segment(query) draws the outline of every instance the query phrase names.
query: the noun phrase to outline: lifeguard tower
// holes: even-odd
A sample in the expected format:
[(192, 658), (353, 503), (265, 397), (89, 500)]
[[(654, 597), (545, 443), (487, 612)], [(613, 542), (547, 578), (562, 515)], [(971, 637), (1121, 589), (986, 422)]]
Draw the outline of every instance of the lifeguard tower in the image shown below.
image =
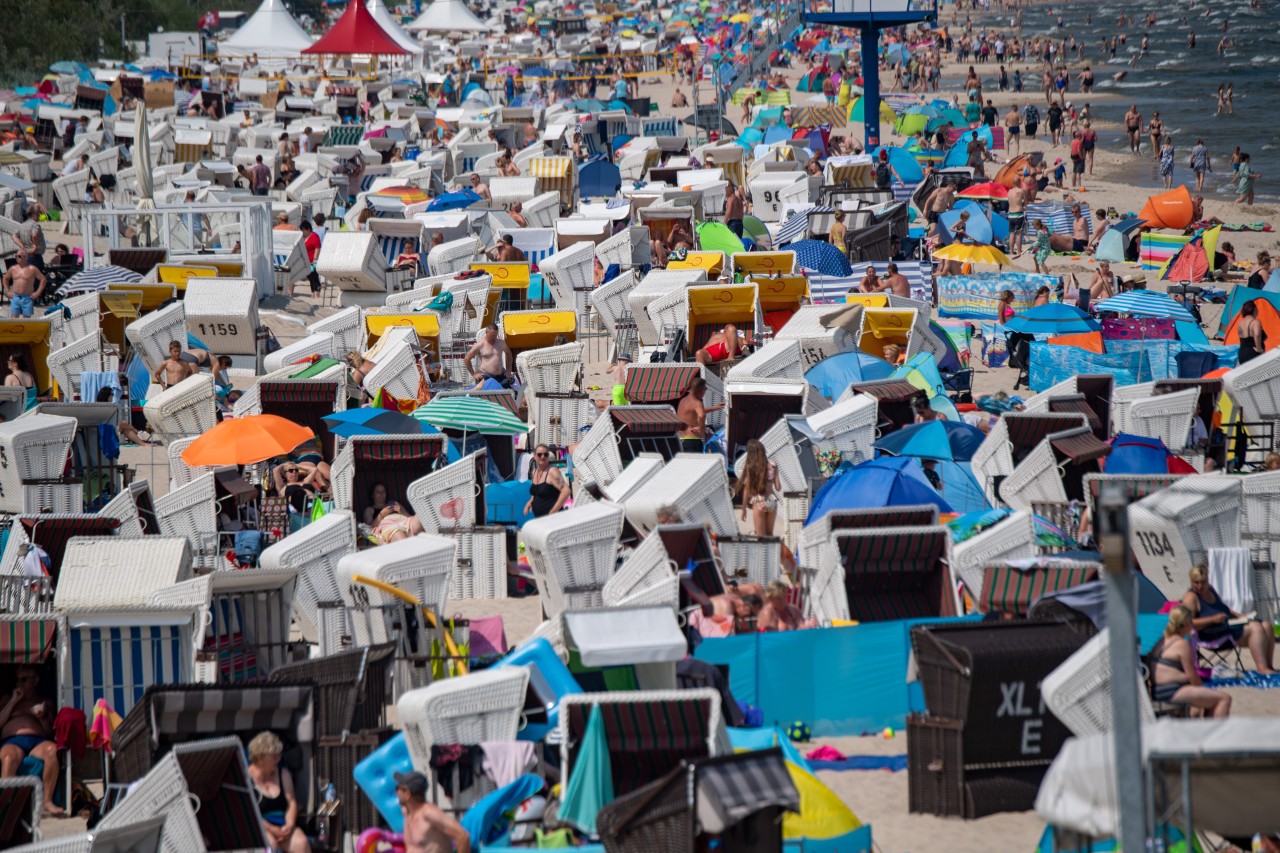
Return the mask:
[(878, 34), (881, 29), (907, 25), (936, 18), (937, 0), (808, 0), (802, 19), (807, 23), (818, 23), (859, 29), (860, 34), (863, 87), (865, 126), (865, 145), (868, 150), (881, 144), (879, 111), (880, 93), (878, 74)]

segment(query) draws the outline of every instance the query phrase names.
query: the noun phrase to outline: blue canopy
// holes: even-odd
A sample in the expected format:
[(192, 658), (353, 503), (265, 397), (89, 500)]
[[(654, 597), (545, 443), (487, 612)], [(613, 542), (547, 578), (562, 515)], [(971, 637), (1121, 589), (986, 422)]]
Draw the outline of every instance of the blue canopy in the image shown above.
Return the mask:
[(829, 480), (815, 497), (806, 524), (810, 524), (835, 510), (929, 504), (936, 505), (941, 512), (953, 512), (952, 508), (929, 483), (918, 460), (913, 458), (880, 457), (852, 467)]
[(1063, 303), (1049, 303), (1028, 309), (1004, 324), (1006, 329), (1010, 331), (1038, 335), (1046, 334), (1055, 335), (1082, 333), (1101, 330), (1100, 324), (1085, 312), (1075, 306)]
[(885, 360), (857, 350), (837, 354), (827, 358), (816, 364), (805, 373), (805, 380), (819, 391), (823, 396), (833, 400), (839, 397), (852, 383), (888, 378), (895, 368)]
[(1156, 318), (1165, 318), (1195, 323), (1193, 315), (1182, 305), (1163, 293), (1142, 289), (1129, 291), (1097, 303), (1093, 306), (1095, 311), (1124, 314), (1135, 317)]
[(943, 236), (948, 244), (952, 241), (952, 232), (956, 223), (960, 220), (962, 213), (969, 211), (970, 215), (966, 225), (966, 233), (972, 241), (982, 243), (992, 243), (994, 236), (992, 226), (986, 217), (967, 208), (962, 209), (958, 208), (942, 212), (939, 216), (939, 221), (945, 232)]
[(914, 156), (904, 148), (893, 146), (880, 146), (866, 152), (877, 162), (881, 150), (888, 152), (890, 164), (904, 182), (908, 183), (922, 181), (924, 176), (922, 168)]
[(973, 199), (959, 199), (952, 209), (969, 211), (971, 219), (978, 216), (985, 218), (990, 225), (993, 236), (998, 239), (1007, 240), (1009, 236), (1008, 223), (1007, 217), (1001, 214), (993, 212), (988, 205)]
[(907, 426), (892, 432), (875, 442), (873, 446), (889, 454), (901, 457), (911, 457), (950, 461), (969, 461), (985, 438), (985, 433), (973, 426), (961, 421), (934, 420)]
[(482, 200), (478, 194), (468, 188), (458, 191), (439, 195), (429, 203), (426, 209), (429, 212), (441, 212), (465, 209)]
[(580, 194), (583, 199), (595, 197), (613, 198), (619, 193), (621, 185), (621, 177), (619, 168), (607, 160), (600, 157), (583, 164), (579, 169), (579, 182)]
[(784, 142), (792, 139), (792, 131), (784, 125), (773, 125), (767, 129), (764, 135), (763, 142), (766, 145), (771, 145), (778, 142)]
[(788, 248), (796, 252), (796, 262), (799, 266), (824, 275), (843, 277), (852, 276), (852, 267), (846, 254), (838, 247), (828, 242), (810, 239), (793, 242)]

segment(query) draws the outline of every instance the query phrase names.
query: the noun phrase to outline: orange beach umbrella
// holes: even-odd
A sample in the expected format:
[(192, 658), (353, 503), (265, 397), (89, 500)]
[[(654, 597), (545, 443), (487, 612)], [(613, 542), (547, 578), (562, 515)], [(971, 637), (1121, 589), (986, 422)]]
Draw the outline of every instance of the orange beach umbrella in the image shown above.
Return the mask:
[(195, 440), (181, 454), (182, 461), (191, 466), (242, 465), (252, 464), (288, 453), (303, 443), (315, 437), (313, 430), (278, 416), (265, 414), (224, 420)]

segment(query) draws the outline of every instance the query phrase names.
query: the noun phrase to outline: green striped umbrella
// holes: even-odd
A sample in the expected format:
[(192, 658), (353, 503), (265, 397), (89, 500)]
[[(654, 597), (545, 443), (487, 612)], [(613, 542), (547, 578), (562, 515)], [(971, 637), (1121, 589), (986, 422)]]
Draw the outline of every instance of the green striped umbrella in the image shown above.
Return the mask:
[(490, 435), (520, 435), (528, 433), (532, 427), (502, 406), (483, 399), (461, 396), (457, 397), (436, 397), (412, 413), (414, 418), (428, 423), (439, 429), (450, 428)]

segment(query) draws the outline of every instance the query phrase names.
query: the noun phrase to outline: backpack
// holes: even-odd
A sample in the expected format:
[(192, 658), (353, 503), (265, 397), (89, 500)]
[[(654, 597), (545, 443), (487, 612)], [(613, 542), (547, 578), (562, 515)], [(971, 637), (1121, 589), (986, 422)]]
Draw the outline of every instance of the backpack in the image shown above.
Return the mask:
[(878, 162), (875, 167), (875, 178), (877, 186), (881, 188), (885, 188), (891, 186), (891, 176), (890, 165), (886, 162)]

